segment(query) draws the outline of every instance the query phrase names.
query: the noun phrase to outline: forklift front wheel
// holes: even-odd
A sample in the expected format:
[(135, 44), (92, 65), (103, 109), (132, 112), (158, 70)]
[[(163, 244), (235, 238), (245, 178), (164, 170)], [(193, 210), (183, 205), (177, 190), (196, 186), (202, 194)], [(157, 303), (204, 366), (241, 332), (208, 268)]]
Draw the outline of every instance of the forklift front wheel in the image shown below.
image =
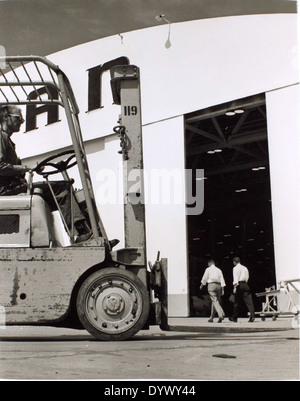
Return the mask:
[(78, 293), (77, 300), (77, 310), (78, 316), (84, 328), (97, 339), (107, 341), (115, 340), (119, 341), (128, 339), (142, 329), (148, 318), (150, 305), (149, 300), (149, 296), (146, 288), (139, 278), (131, 272), (117, 268), (105, 268), (92, 274), (83, 282)]

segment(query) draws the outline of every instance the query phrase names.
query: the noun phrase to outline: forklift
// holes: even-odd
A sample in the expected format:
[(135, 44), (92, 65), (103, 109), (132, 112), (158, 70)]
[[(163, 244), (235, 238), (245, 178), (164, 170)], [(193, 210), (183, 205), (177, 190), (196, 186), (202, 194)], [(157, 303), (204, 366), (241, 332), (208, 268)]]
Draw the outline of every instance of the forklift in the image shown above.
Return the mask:
[[(59, 67), (46, 58), (37, 56), (17, 56), (0, 59), (5, 68), (0, 68), (0, 105), (59, 107), (65, 114), (73, 147), (43, 159), (28, 175), (27, 193), (0, 197), (0, 305), (5, 314), (5, 325), (33, 325), (85, 329), (99, 341), (127, 340), (141, 330), (149, 329), (149, 325), (159, 325), (163, 330), (167, 330), (167, 259), (160, 259), (159, 251), (155, 264), (147, 262), (146, 247), (142, 136), (139, 68), (133, 65), (114, 66), (111, 70), (111, 85), (114, 104), (121, 106), (120, 118), (114, 132), (119, 135), (121, 147), (120, 153), (123, 161), (125, 248), (113, 250), (118, 241), (108, 238), (97, 207), (79, 120), (79, 109), (68, 77)], [(92, 233), (91, 238), (83, 242), (75, 242), (74, 223), (69, 228), (65, 221), (53, 187), (56, 182), (62, 183), (69, 191), (85, 217)], [(82, 189), (75, 189), (68, 171), (73, 167), (78, 169)], [(131, 192), (130, 179), (133, 171), (139, 174), (139, 189)], [(45, 191), (51, 192), (52, 202), (47, 201), (44, 196)], [(60, 239), (66, 234), (68, 238), (67, 244)], [(33, 174), (41, 177), (41, 181), (33, 180)], [(52, 177), (58, 175), (60, 180), (53, 181)], [(71, 206), (71, 218), (74, 213)]]

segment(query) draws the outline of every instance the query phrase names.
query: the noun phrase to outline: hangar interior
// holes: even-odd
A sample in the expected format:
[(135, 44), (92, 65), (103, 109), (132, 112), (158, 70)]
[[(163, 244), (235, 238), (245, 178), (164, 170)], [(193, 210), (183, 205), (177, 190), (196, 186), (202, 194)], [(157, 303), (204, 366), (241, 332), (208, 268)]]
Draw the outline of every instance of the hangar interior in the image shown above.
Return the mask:
[[(208, 299), (198, 290), (208, 259), (212, 258), (222, 270), (226, 283), (225, 294), (223, 298), (225, 312), (230, 313), (231, 306), (229, 299), (232, 289), (232, 258), (240, 255), (241, 263), (249, 267), (250, 277), (249, 283), (252, 293), (260, 292), (276, 283), (275, 276), (272, 216), (266, 111), (265, 94), (259, 94), (185, 115), (185, 152), (187, 169), (204, 169), (204, 210), (202, 214), (187, 216), (189, 277), (189, 292), (191, 300), (191, 316), (209, 315)], [(258, 311), (261, 306), (254, 295), (254, 300)]]

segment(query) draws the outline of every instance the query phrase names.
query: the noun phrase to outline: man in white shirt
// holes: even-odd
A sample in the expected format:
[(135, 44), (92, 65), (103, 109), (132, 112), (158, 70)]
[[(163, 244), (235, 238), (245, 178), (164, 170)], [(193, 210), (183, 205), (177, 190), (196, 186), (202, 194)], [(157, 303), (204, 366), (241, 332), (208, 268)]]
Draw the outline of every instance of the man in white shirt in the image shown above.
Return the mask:
[(249, 272), (247, 268), (240, 263), (240, 258), (236, 256), (233, 260), (234, 267), (233, 268), (233, 288), (234, 286), (233, 293), (235, 294), (234, 309), (233, 316), (228, 320), (232, 321), (237, 322), (238, 317), (242, 304), (244, 302), (250, 314), (249, 322), (254, 322), (255, 318), (255, 311), (252, 296), (248, 284), (249, 276)]
[(214, 318), (216, 311), (219, 318), (218, 322), (221, 323), (225, 316), (225, 314), (221, 306), (221, 296), (224, 295), (224, 291), (225, 283), (224, 278), (222, 272), (219, 268), (215, 266), (214, 260), (208, 260), (208, 268), (206, 269), (201, 282), (200, 290), (202, 290), (203, 286), (208, 285), (208, 292), (210, 296), (212, 302), (211, 313), (210, 319), (207, 321), (212, 322)]

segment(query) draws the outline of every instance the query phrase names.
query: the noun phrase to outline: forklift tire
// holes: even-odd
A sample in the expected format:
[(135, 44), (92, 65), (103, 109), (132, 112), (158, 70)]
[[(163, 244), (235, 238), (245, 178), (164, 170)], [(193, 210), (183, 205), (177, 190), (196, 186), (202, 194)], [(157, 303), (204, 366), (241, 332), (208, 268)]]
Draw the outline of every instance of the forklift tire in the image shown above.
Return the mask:
[(150, 306), (149, 295), (146, 288), (140, 279), (136, 275), (129, 271), (118, 268), (105, 268), (92, 274), (84, 281), (79, 290), (76, 303), (78, 316), (84, 328), (98, 340), (109, 341), (120, 341), (125, 340), (131, 337), (143, 328), (148, 318)]

